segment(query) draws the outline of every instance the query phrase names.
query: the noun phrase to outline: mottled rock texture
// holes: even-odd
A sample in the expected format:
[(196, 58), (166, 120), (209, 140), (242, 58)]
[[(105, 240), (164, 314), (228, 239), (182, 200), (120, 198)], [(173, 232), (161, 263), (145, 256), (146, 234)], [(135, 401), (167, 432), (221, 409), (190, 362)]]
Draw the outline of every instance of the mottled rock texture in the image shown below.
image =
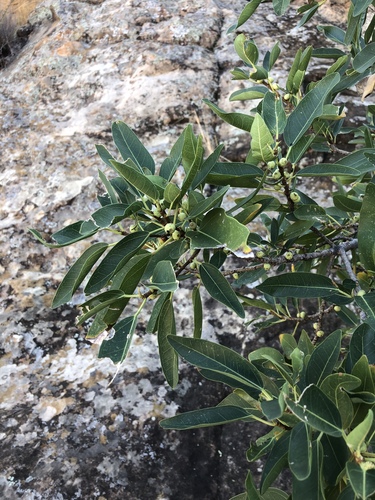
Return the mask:
[[(224, 500), (241, 491), (247, 468), (244, 455), (250, 439), (255, 440), (260, 429), (251, 425), (237, 425), (182, 433), (162, 431), (157, 420), (183, 410), (216, 404), (225, 393), (225, 388), (203, 380), (193, 369), (183, 366), (180, 386), (173, 392), (165, 384), (160, 370), (155, 337), (144, 333), (145, 317), (141, 320), (128, 361), (109, 387), (116, 369), (109, 360), (96, 360), (97, 349), (84, 340), (84, 330), (76, 328), (74, 303), (56, 310), (49, 309), (54, 290), (85, 244), (58, 250), (47, 250), (29, 236), (28, 226), (48, 234), (65, 224), (88, 216), (96, 206), (97, 170), (103, 167), (95, 152), (95, 143), (103, 143), (113, 152), (109, 131), (113, 120), (123, 120), (135, 129), (159, 162), (188, 122), (198, 123), (212, 144), (225, 139), (227, 158), (241, 160), (250, 138), (223, 125), (200, 103), (205, 96), (226, 109), (242, 107), (227, 103), (228, 95), (240, 86), (230, 80), (230, 71), (238, 62), (232, 47), (233, 37), (225, 34), (246, 2), (242, 0), (54, 0), (40, 3), (31, 16), (25, 44), (11, 46), (7, 66), (0, 71), (0, 168), (1, 292), (0, 319), (1, 325), (0, 394), (1, 413), (0, 498), (35, 499)], [(275, 78), (283, 79), (295, 47), (318, 43), (314, 29), (295, 31), (295, 10), (281, 23), (266, 2), (244, 30), (260, 40), (263, 52), (278, 39), (287, 56), (275, 69)], [(226, 309), (207, 301), (204, 338), (215, 339), (245, 354), (258, 343), (274, 343), (278, 331), (258, 338)], [(191, 332), (190, 289), (179, 293), (178, 333)]]

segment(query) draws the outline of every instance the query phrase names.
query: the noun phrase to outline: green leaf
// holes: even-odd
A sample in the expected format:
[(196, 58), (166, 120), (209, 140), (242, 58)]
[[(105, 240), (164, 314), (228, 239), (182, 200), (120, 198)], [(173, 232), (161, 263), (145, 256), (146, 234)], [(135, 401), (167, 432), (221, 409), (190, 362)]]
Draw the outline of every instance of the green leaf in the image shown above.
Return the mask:
[(364, 47), (354, 58), (352, 62), (353, 67), (358, 73), (362, 73), (375, 64), (375, 42), (372, 42)]
[(252, 138), (251, 143), (251, 156), (259, 162), (262, 161), (266, 162), (270, 161), (274, 159), (275, 155), (274, 151), (275, 141), (266, 124), (264, 120), (261, 115), (257, 113), (254, 118), (250, 133)]
[(346, 467), (346, 471), (352, 487), (355, 492), (360, 498), (365, 500), (370, 498), (375, 492), (375, 470), (373, 469), (366, 470), (365, 466), (359, 465), (353, 462), (347, 462)]
[(291, 0), (273, 0), (273, 6), (275, 13), (279, 16), (283, 15), (289, 6), (291, 2)]
[(231, 162), (225, 163), (217, 163), (207, 176), (206, 181), (208, 184), (219, 185), (229, 185), (232, 187), (256, 187), (259, 181), (255, 181), (255, 178), (263, 176), (263, 171), (258, 167), (247, 163)]
[(169, 156), (164, 160), (160, 168), (159, 175), (168, 181), (170, 181), (181, 162), (182, 156), (182, 150), (184, 142), (184, 138), (185, 130), (180, 136), (176, 142), (171, 149)]
[(287, 398), (286, 402), (292, 413), (313, 428), (319, 431), (335, 437), (340, 437), (342, 434), (342, 423), (339, 411), (329, 398), (317, 387), (313, 385), (309, 385), (303, 392), (300, 398), (297, 402)]
[(168, 260), (173, 264), (174, 266), (179, 259), (186, 251), (188, 247), (184, 240), (182, 238), (181, 240), (172, 242), (167, 245), (163, 245), (162, 247), (153, 253), (148, 264), (142, 279), (146, 280), (151, 277), (158, 262)]
[(325, 212), (324, 208), (318, 205), (310, 204), (306, 205), (306, 204), (297, 208), (294, 212), (295, 217), (300, 220), (312, 221), (311, 222), (312, 225), (315, 222), (320, 222), (323, 220), (327, 219), (326, 210)]
[(325, 496), (322, 491), (323, 483), (321, 475), (321, 471), (323, 456), (323, 451), (321, 443), (316, 440), (312, 442), (311, 457), (312, 457), (311, 466), (311, 473), (305, 480), (301, 480), (294, 475), (292, 484), (293, 490), (293, 497), (297, 499), (312, 500), (325, 500)]
[(215, 167), (218, 163), (219, 158), (224, 145), (219, 145), (209, 156), (203, 163), (194, 180), (191, 186), (191, 189), (195, 189), (202, 184), (206, 182), (207, 177), (210, 173)]
[(372, 428), (374, 418), (373, 411), (370, 409), (367, 414), (366, 418), (361, 422), (345, 437), (346, 443), (352, 453), (356, 453), (360, 455), (362, 445), (366, 442), (366, 438), (368, 434)]
[(240, 59), (248, 66), (252, 67), (257, 64), (259, 53), (257, 47), (253, 41), (247, 39), (245, 34), (241, 33), (235, 38), (234, 43), (234, 47)]
[(375, 225), (375, 183), (370, 182), (367, 186), (363, 200), (360, 215), (358, 230), (358, 246), (361, 262), (367, 270), (375, 271), (375, 233), (374, 229)]
[(251, 128), (254, 118), (247, 114), (232, 112), (226, 112), (217, 106), (206, 99), (203, 99), (203, 102), (209, 106), (211, 110), (227, 123), (237, 128), (245, 131), (250, 133)]
[(230, 349), (225, 347), (205, 340), (170, 336), (168, 339), (172, 346), (184, 359), (202, 370), (209, 371), (211, 376), (217, 375), (216, 380), (221, 381), (220, 376), (225, 375), (230, 386), (243, 388), (246, 387), (252, 392), (255, 390), (258, 395), (262, 390), (263, 386), (263, 382), (260, 374), (254, 366), (244, 358)]
[(239, 317), (244, 318), (245, 314), (243, 307), (228, 282), (217, 268), (211, 264), (202, 263), (199, 268), (200, 277), (208, 293), (216, 300), (227, 306), (236, 313)]
[(175, 388), (178, 383), (178, 357), (176, 352), (171, 345), (168, 339), (176, 335), (176, 329), (173, 304), (171, 298), (164, 302), (160, 314), (158, 324), (158, 335), (159, 353), (163, 372), (167, 381), (171, 388)]
[(108, 357), (115, 363), (122, 363), (125, 359), (128, 353), (137, 322), (137, 316), (131, 316), (119, 321), (114, 327), (114, 337), (108, 340), (103, 340), (98, 354), (98, 358), (103, 358)]
[(94, 293), (98, 291), (109, 282), (109, 281), (130, 259), (134, 255), (139, 251), (146, 242), (149, 236), (149, 234), (145, 232), (137, 232), (126, 236), (117, 243), (107, 254), (93, 273), (85, 288), (85, 293), (88, 294)]
[(95, 211), (92, 215), (92, 217), (97, 225), (102, 228), (105, 228), (115, 224), (126, 218), (130, 215), (139, 211), (145, 207), (141, 201), (137, 201), (131, 205), (127, 205), (122, 203), (115, 203), (107, 205)]
[(96, 145), (96, 149), (102, 161), (110, 167), (112, 167), (110, 161), (115, 159), (108, 151), (104, 146), (100, 145)]
[(117, 199), (116, 191), (115, 190), (110, 182), (105, 175), (100, 169), (99, 171), (99, 177), (100, 179), (103, 183), (106, 189), (110, 199), (111, 203), (112, 204), (116, 204), (118, 200)]
[(172, 429), (183, 430), (206, 427), (225, 424), (243, 419), (249, 417), (249, 413), (245, 409), (234, 406), (220, 406), (216, 407), (212, 407), (188, 412), (166, 419), (160, 421), (160, 426), (165, 429)]
[(356, 17), (361, 14), (365, 12), (368, 7), (373, 3), (373, 0), (351, 0), (352, 3), (354, 7), (353, 12), (353, 16)]
[(286, 126), (284, 132), (284, 139), (288, 146), (291, 146), (299, 140), (309, 128), (315, 118), (319, 117), (323, 111), (323, 106), (329, 94), (333, 88), (340, 80), (340, 75), (337, 73), (333, 73), (327, 76), (326, 76), (311, 90), (310, 90), (288, 117)]
[(211, 209), (215, 207), (215, 205), (220, 204), (224, 196), (228, 190), (230, 186), (225, 186), (212, 195), (200, 202), (195, 205), (193, 209), (189, 213), (189, 218), (195, 218), (207, 212)]
[(264, 96), (262, 107), (262, 116), (266, 125), (271, 133), (277, 137), (282, 134), (286, 125), (287, 119), (282, 100), (281, 98), (277, 98), (274, 93), (270, 92)]
[(77, 242), (92, 236), (96, 233), (99, 229), (93, 221), (82, 221), (82, 220), (65, 227), (52, 235), (52, 237), (58, 244), (52, 244), (47, 242), (38, 231), (33, 229), (29, 229), (33, 236), (45, 246), (49, 248), (59, 248), (70, 245)]
[(341, 373), (334, 373), (327, 376), (322, 382), (320, 387), (323, 392), (335, 405), (339, 410), (342, 420), (342, 425), (344, 429), (348, 428), (352, 422), (353, 416), (353, 405), (349, 396), (345, 391), (351, 391), (360, 386), (360, 380), (352, 375), (339, 372)]
[(332, 486), (336, 484), (339, 477), (344, 469), (349, 456), (349, 451), (346, 445), (345, 441), (342, 437), (338, 438), (323, 434), (321, 441), (323, 448), (323, 454), (324, 458), (323, 463), (323, 473), (325, 481)]
[(262, 500), (287, 500), (289, 499), (289, 495), (281, 490), (280, 489), (271, 487), (272, 488), (268, 488), (266, 492), (262, 495)]
[(173, 292), (177, 290), (179, 285), (176, 279), (175, 273), (171, 262), (165, 260), (157, 263), (154, 270), (152, 277), (152, 283), (150, 284), (150, 288), (155, 288), (162, 292)]
[(192, 295), (193, 308), (194, 318), (194, 323), (193, 338), (201, 338), (202, 331), (203, 317), (203, 313), (202, 302), (200, 294), (199, 286), (195, 286), (193, 290)]
[[(112, 131), (113, 139), (122, 157), (125, 161), (130, 158), (138, 167), (141, 172), (143, 168), (147, 168), (153, 174), (155, 170), (155, 165), (154, 161), (149, 153), (139, 140), (135, 133), (124, 123), (120, 121), (112, 123)], [(112, 161), (109, 162), (113, 165)]]
[(317, 274), (298, 272), (294, 272), (294, 273), (282, 274), (278, 276), (273, 276), (267, 279), (260, 285), (255, 288), (266, 294), (276, 297), (311, 298), (325, 297), (338, 292), (338, 290), (329, 278), (325, 276)]
[(241, 89), (234, 92), (230, 95), (230, 102), (236, 101), (240, 101), (256, 99), (263, 99), (266, 94), (272, 94), (266, 86), (255, 86), (245, 89)]
[(326, 37), (331, 40), (340, 44), (344, 44), (345, 38), (345, 31), (335, 26), (327, 25), (320, 25), (317, 27), (319, 31), (323, 32)]
[(70, 301), (75, 292), (78, 288), (93, 266), (108, 247), (108, 243), (96, 243), (87, 249), (73, 265), (63, 279), (57, 290), (52, 303), (52, 309)]
[(236, 24), (232, 26), (228, 29), (228, 33), (232, 32), (245, 23), (252, 15), (256, 10), (260, 4), (263, 0), (250, 0), (252, 1), (248, 2), (242, 11), (238, 19)]
[(121, 290), (110, 290), (105, 292), (104, 292), (85, 302), (80, 306), (83, 311), (83, 315), (79, 316), (77, 321), (77, 325), (81, 325), (90, 318), (102, 310), (112, 305), (110, 304), (116, 303), (119, 299), (123, 298), (124, 294)]
[(311, 474), (312, 458), (312, 447), (309, 432), (307, 426), (304, 422), (300, 422), (292, 429), (289, 444), (288, 459), (291, 471), (296, 478), (301, 481), (307, 478)]
[(297, 174), (298, 176), (325, 175), (349, 176), (358, 177), (365, 173), (371, 172), (375, 169), (374, 165), (368, 156), (373, 150), (369, 148), (364, 148), (364, 149), (356, 151), (340, 159), (337, 163), (329, 164), (322, 164), (305, 167), (302, 171)]
[[(354, 330), (349, 346), (348, 355), (346, 363), (346, 370), (351, 371), (353, 367), (362, 356), (365, 354), (370, 364), (375, 364), (375, 331), (369, 324), (364, 323)], [(366, 300), (367, 295), (372, 295), (371, 300), (367, 302), (371, 308), (375, 298), (374, 299), (375, 293), (373, 292), (361, 297), (357, 296), (356, 299), (357, 304), (361, 307), (361, 302)], [(372, 315), (374, 315), (374, 309), (370, 309)]]
[(149, 333), (155, 333), (158, 329), (158, 324), (161, 312), (162, 309), (165, 302), (169, 297), (171, 295), (168, 293), (164, 293), (166, 294), (161, 294), (158, 298), (154, 306), (150, 317), (146, 328), (146, 332)]
[(142, 193), (146, 195), (153, 200), (159, 199), (159, 191), (154, 183), (144, 174), (133, 167), (128, 160), (124, 163), (120, 163), (112, 159), (111, 163), (113, 167), (127, 182), (133, 186)]
[(225, 247), (233, 251), (246, 244), (249, 233), (248, 228), (232, 217), (227, 215), (222, 208), (215, 208), (206, 214), (203, 219), (198, 230), (187, 231), (186, 235), (191, 241), (191, 249), (208, 248), (216, 248)]
[(337, 330), (332, 333), (321, 343), (316, 347), (312, 353), (306, 369), (306, 384), (314, 384), (319, 386), (326, 376), (330, 375), (334, 369), (339, 358), (341, 346), (342, 333), (341, 330)]
[(269, 487), (278, 476), (284, 467), (288, 465), (287, 457), (289, 446), (290, 432), (284, 432), (280, 437), (274, 444), (271, 450), (263, 469), (260, 486), (261, 491), (262, 495), (266, 492)]
[(280, 340), (281, 346), (284, 352), (286, 357), (290, 358), (290, 357), (293, 352), (297, 347), (297, 343), (293, 335), (289, 334), (281, 334), (279, 338), (280, 338)]
[(358, 212), (360, 211), (362, 206), (362, 202), (357, 199), (352, 198), (352, 197), (339, 194), (337, 194), (333, 196), (333, 200), (335, 207), (341, 210), (348, 212)]

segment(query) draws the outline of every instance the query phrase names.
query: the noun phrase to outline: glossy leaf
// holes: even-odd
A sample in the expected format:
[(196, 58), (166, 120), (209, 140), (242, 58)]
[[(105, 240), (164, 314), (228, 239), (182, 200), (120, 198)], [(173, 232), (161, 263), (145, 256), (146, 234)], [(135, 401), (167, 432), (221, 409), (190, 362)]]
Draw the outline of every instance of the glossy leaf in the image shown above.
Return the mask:
[(162, 292), (175, 292), (178, 288), (178, 284), (172, 264), (170, 261), (161, 261), (156, 264), (152, 277), (152, 282), (150, 285), (151, 288), (155, 288)]
[(192, 181), (191, 190), (196, 188), (207, 181), (207, 178), (210, 173), (217, 165), (224, 145), (219, 145), (203, 163), (200, 169), (196, 175), (193, 182)]
[(114, 327), (114, 337), (108, 340), (103, 340), (98, 354), (98, 358), (103, 358), (108, 357), (115, 363), (122, 363), (125, 359), (128, 353), (137, 322), (137, 316), (132, 316), (119, 321)]
[(266, 125), (271, 133), (275, 134), (277, 138), (281, 134), (282, 134), (286, 125), (287, 119), (282, 100), (281, 98), (277, 98), (274, 93), (268, 92), (264, 97), (262, 105), (262, 116)]
[(327, 76), (326, 76), (311, 90), (310, 90), (288, 117), (287, 123), (284, 132), (284, 138), (286, 143), (290, 146), (298, 141), (308, 129), (315, 118), (319, 117), (323, 111), (323, 106), (327, 97), (333, 88), (340, 80), (340, 75), (337, 73), (333, 73)]
[(296, 499), (313, 500), (325, 500), (325, 496), (322, 490), (323, 486), (321, 475), (321, 466), (323, 455), (323, 451), (321, 443), (315, 440), (312, 444), (311, 454), (312, 458), (311, 465), (311, 472), (309, 476), (303, 480), (301, 480), (294, 475), (292, 484), (293, 490), (293, 495)]
[(291, 411), (300, 419), (313, 428), (319, 431), (335, 437), (340, 437), (342, 434), (342, 423), (340, 414), (336, 407), (328, 397), (317, 387), (313, 385), (309, 385), (303, 392), (300, 398), (297, 402), (287, 399), (287, 404)]
[(259, 167), (246, 163), (231, 162), (227, 163), (217, 163), (206, 178), (206, 182), (210, 184), (223, 186), (228, 185), (232, 187), (253, 187), (258, 185), (256, 178), (260, 178), (263, 176), (263, 172)]
[(185, 130), (180, 136), (176, 142), (171, 149), (169, 156), (165, 159), (161, 165), (159, 175), (168, 181), (170, 181), (179, 166), (181, 162), (182, 156), (182, 150), (184, 142), (184, 138)]
[(366, 270), (375, 271), (375, 233), (374, 229), (375, 221), (375, 183), (370, 182), (367, 186), (360, 213), (358, 232), (358, 246), (361, 263), (365, 266)]
[(251, 128), (254, 118), (247, 114), (232, 112), (226, 112), (217, 106), (206, 99), (203, 99), (203, 102), (209, 106), (211, 110), (227, 123), (235, 127), (250, 133)]
[(358, 73), (362, 73), (369, 68), (375, 64), (375, 42), (372, 42), (364, 47), (354, 58), (352, 62), (354, 68)]
[(341, 330), (336, 330), (335, 332), (330, 334), (325, 340), (316, 347), (312, 353), (306, 369), (305, 375), (307, 384), (314, 384), (319, 386), (326, 376), (330, 375), (333, 371), (339, 358), (341, 346), (342, 333)]
[(249, 231), (246, 226), (238, 222), (235, 218), (228, 216), (222, 208), (215, 208), (206, 214), (203, 219), (198, 230), (191, 230), (186, 232), (186, 236), (191, 240), (191, 249), (210, 248), (218, 248), (225, 247), (233, 251), (246, 244)]
[[(139, 140), (135, 133), (123, 122), (119, 121), (112, 124), (112, 131), (113, 139), (122, 157), (125, 161), (130, 158), (138, 167), (141, 172), (143, 168), (147, 168), (153, 174), (155, 170), (155, 163), (148, 151)], [(112, 161), (109, 162), (113, 165)]]
[(280, 16), (285, 13), (291, 2), (291, 0), (273, 0), (273, 7), (277, 15)]
[(352, 375), (347, 373), (343, 373), (333, 373), (327, 376), (322, 382), (320, 387), (323, 392), (335, 405), (339, 411), (342, 419), (342, 425), (344, 429), (348, 428), (351, 425), (353, 417), (353, 405), (351, 399), (346, 391), (352, 391), (360, 386), (360, 380)]
[(69, 270), (60, 284), (57, 290), (52, 303), (52, 308), (55, 308), (65, 303), (69, 302), (80, 285), (91, 269), (108, 247), (108, 244), (104, 243), (96, 243), (88, 248), (74, 264)]
[(309, 273), (295, 272), (296, 273), (283, 274), (267, 278), (261, 285), (257, 286), (258, 290), (274, 297), (314, 298), (321, 297), (325, 297), (337, 292), (338, 290), (327, 276)]
[(131, 257), (137, 253), (139, 249), (143, 246), (149, 237), (148, 233), (142, 232), (137, 232), (126, 236), (117, 243), (107, 254), (93, 273), (85, 288), (85, 293), (90, 294), (98, 291), (105, 286), (112, 277), (129, 261)]
[(81, 325), (90, 318), (102, 310), (108, 308), (111, 304), (115, 303), (124, 296), (123, 292), (119, 290), (110, 290), (100, 294), (85, 302), (80, 306), (83, 311), (83, 315), (79, 316), (77, 321), (77, 325)]
[(225, 186), (209, 197), (198, 203), (194, 207), (189, 213), (189, 218), (195, 218), (207, 212), (213, 208), (218, 204), (220, 205), (222, 200), (224, 196), (227, 192), (230, 186)]
[(252, 87), (238, 90), (232, 93), (229, 100), (232, 101), (239, 101), (257, 99), (263, 99), (266, 94), (270, 92), (268, 88), (264, 86), (254, 86)]
[(260, 114), (256, 114), (253, 121), (251, 129), (251, 156), (258, 162), (262, 161), (266, 162), (270, 161), (274, 159), (275, 155), (274, 151), (275, 141), (266, 124), (264, 120)]
[[(363, 322), (353, 333), (349, 346), (348, 355), (346, 363), (346, 368), (349, 372), (360, 358), (365, 354), (370, 364), (375, 364), (375, 332), (374, 328)], [(360, 297), (356, 297), (361, 307), (361, 302), (365, 300), (366, 296)], [(368, 303), (371, 306), (374, 299)], [(374, 314), (374, 310), (371, 308), (371, 314)], [(372, 294), (366, 294), (369, 295), (375, 295), (373, 291)]]
[(78, 221), (58, 231), (51, 236), (58, 243), (48, 243), (37, 230), (29, 229), (33, 236), (45, 246), (49, 248), (59, 248), (70, 245), (77, 242), (92, 236), (96, 233), (99, 229), (93, 221)]
[(232, 26), (231, 27), (228, 31), (228, 33), (232, 32), (233, 31), (245, 23), (252, 15), (256, 10), (260, 4), (263, 0), (250, 0), (252, 1), (248, 2), (242, 11), (238, 19), (236, 24)]
[(209, 370), (212, 375), (216, 373), (220, 382), (220, 375), (223, 374), (231, 381), (230, 385), (233, 387), (244, 386), (261, 393), (263, 385), (262, 379), (255, 367), (244, 358), (230, 349), (225, 347), (205, 340), (170, 336), (168, 339), (173, 348), (187, 361), (196, 366), (202, 370)]
[(304, 480), (310, 475), (312, 463), (312, 447), (308, 427), (304, 422), (300, 422), (292, 429), (290, 437), (288, 457), (289, 464), (292, 474), (299, 480)]
[(345, 441), (342, 437), (338, 438), (323, 434), (321, 441), (323, 448), (323, 473), (325, 481), (330, 485), (335, 485), (341, 473), (344, 471), (346, 463), (349, 457), (349, 451), (346, 445)]
[(244, 318), (245, 314), (243, 307), (241, 304), (232, 288), (219, 270), (211, 264), (207, 263), (202, 263), (199, 268), (200, 277), (208, 293), (216, 300), (227, 306), (236, 313), (239, 317)]
[(266, 462), (263, 469), (260, 486), (261, 492), (262, 494), (266, 492), (268, 488), (274, 481), (278, 476), (284, 467), (286, 467), (288, 463), (288, 459), (287, 457), (288, 453), (290, 436), (290, 432), (284, 432), (278, 440), (274, 444), (270, 452)]
[(249, 413), (245, 409), (234, 406), (220, 406), (208, 408), (188, 412), (166, 419), (160, 421), (161, 427), (165, 429), (173, 429), (184, 430), (196, 428), (208, 427), (216, 425), (220, 425), (240, 420), (249, 417)]
[(365, 500), (370, 498), (375, 492), (375, 469), (370, 469), (366, 470), (366, 468), (360, 465), (353, 462), (348, 462), (346, 465), (346, 471), (350, 481), (351, 486), (355, 492), (360, 498)]
[(158, 324), (158, 340), (160, 360), (163, 372), (166, 379), (171, 388), (174, 388), (178, 382), (178, 356), (168, 339), (176, 334), (176, 329), (173, 304), (171, 298), (164, 302), (160, 314)]
[(193, 338), (201, 338), (202, 330), (203, 319), (203, 315), (202, 302), (199, 287), (195, 286), (193, 290), (192, 295), (193, 308), (194, 316), (194, 323)]
[(368, 434), (372, 428), (373, 424), (374, 416), (372, 410), (370, 409), (367, 414), (366, 418), (362, 421), (345, 437), (346, 443), (352, 453), (356, 452), (360, 455), (362, 445), (366, 442), (366, 439)]
[(153, 200), (157, 200), (159, 197), (159, 192), (157, 188), (153, 182), (144, 174), (133, 167), (128, 160), (124, 163), (120, 163), (112, 159), (111, 163), (113, 167), (127, 182), (133, 186), (142, 193), (146, 195)]

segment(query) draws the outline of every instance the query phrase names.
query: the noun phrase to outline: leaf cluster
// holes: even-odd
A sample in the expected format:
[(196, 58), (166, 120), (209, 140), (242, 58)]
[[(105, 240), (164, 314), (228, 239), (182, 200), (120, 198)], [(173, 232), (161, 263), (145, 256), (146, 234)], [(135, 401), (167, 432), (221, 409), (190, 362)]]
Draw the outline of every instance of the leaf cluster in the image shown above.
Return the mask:
[[(284, 84), (276, 81), (271, 73), (283, 54), (277, 42), (262, 58), (256, 42), (239, 33), (233, 44), (243, 66), (232, 70), (233, 79), (243, 81), (248, 86), (231, 94), (230, 101), (250, 101), (253, 107), (249, 113), (227, 112), (206, 99), (205, 104), (224, 121), (248, 134), (249, 150), (244, 162), (224, 162), (222, 144), (207, 156), (203, 138), (187, 126), (159, 167), (133, 131), (123, 122), (113, 123), (112, 133), (119, 157), (115, 158), (102, 144), (96, 150), (109, 171), (99, 173), (105, 192), (98, 196), (99, 207), (88, 220), (81, 220), (54, 233), (49, 241), (33, 228), (32, 234), (45, 245), (56, 249), (91, 237), (92, 242), (63, 278), (53, 301), (53, 308), (68, 302), (82, 285), (87, 296), (77, 323), (91, 322), (86, 337), (93, 339), (107, 335), (100, 348), (99, 357), (109, 357), (115, 363), (122, 363), (128, 354), (141, 312), (149, 302), (152, 309), (146, 331), (157, 335), (162, 369), (171, 388), (178, 384), (178, 356), (197, 366), (202, 376), (233, 387), (233, 392), (216, 406), (179, 415), (161, 422), (163, 428), (188, 429), (236, 421), (261, 422), (268, 432), (249, 447), (247, 460), (265, 459), (261, 483), (255, 486), (250, 473), (246, 480), (246, 491), (235, 500), (301, 498), (345, 500), (375, 496), (374, 412), (375, 310), (375, 106), (366, 107), (367, 122), (356, 128), (348, 125), (340, 95), (375, 72), (374, 1), (351, 1), (346, 28), (320, 25), (319, 30), (338, 46), (308, 47), (297, 50)], [(204, 315), (201, 296), (202, 287), (214, 299), (243, 319), (249, 308), (257, 308), (261, 314), (250, 322), (260, 331), (281, 322), (295, 327), (280, 337), (280, 351), (266, 346), (253, 352), (246, 359), (227, 348), (201, 339)], [(193, 326), (190, 338), (178, 335), (175, 319), (175, 294), (182, 285), (192, 289)], [(328, 177), (334, 188), (324, 207), (304, 187), (305, 178)], [(304, 84), (312, 57), (326, 61), (325, 74), (316, 81)], [(284, 468), (289, 468), (293, 476), (291, 495), (271, 486)], [(301, 27), (317, 12), (322, 2), (309, 1), (299, 9)], [(247, 21), (263, 1), (253, 0), (246, 5), (231, 32)], [(343, 324), (342, 330), (325, 331), (325, 317), (330, 314)], [(288, 0), (272, 0), (276, 15), (284, 14), (292, 2)], [(315, 158), (314, 152), (323, 153), (328, 161), (306, 165), (305, 158)], [(113, 243), (99, 240), (102, 230), (113, 235)], [(337, 144), (352, 144), (343, 151)]]

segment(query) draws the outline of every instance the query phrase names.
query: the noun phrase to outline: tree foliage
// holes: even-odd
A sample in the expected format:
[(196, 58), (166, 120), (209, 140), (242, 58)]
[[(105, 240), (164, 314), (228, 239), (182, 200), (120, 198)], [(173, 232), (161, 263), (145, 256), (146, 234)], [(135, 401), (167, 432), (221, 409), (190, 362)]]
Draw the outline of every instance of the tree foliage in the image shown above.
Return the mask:
[[(352, 129), (345, 121), (345, 109), (338, 98), (343, 92), (373, 74), (375, 65), (375, 1), (351, 1), (346, 27), (319, 26), (328, 40), (338, 43), (340, 48), (325, 47), (298, 49), (284, 85), (273, 80), (272, 68), (283, 55), (277, 42), (261, 59), (256, 42), (239, 33), (233, 45), (244, 66), (232, 70), (233, 79), (248, 82), (248, 87), (235, 91), (229, 100), (254, 102), (251, 113), (227, 112), (206, 99), (205, 103), (223, 120), (249, 134), (249, 150), (244, 163), (221, 161), (222, 144), (207, 156), (202, 138), (188, 125), (159, 168), (133, 131), (123, 122), (114, 123), (111, 132), (120, 157), (114, 158), (103, 145), (96, 148), (110, 173), (99, 172), (106, 192), (98, 197), (100, 205), (89, 220), (81, 220), (54, 233), (50, 244), (34, 229), (33, 235), (49, 247), (61, 247), (95, 236), (95, 241), (74, 264), (58, 287), (52, 306), (57, 307), (69, 301), (84, 281), (87, 299), (81, 306), (80, 325), (92, 318), (87, 337), (96, 338), (106, 331), (113, 331), (113, 337), (102, 342), (99, 355), (120, 364), (126, 358), (140, 313), (148, 301), (154, 304), (146, 331), (157, 334), (162, 368), (170, 387), (178, 384), (178, 356), (198, 367), (202, 376), (232, 387), (234, 391), (215, 407), (196, 410), (161, 421), (162, 428), (189, 429), (239, 421), (264, 423), (266, 434), (251, 445), (246, 455), (249, 462), (265, 458), (260, 485), (255, 485), (250, 473), (245, 481), (246, 491), (234, 499), (364, 499), (375, 495), (374, 411), (375, 397), (375, 145), (375, 105), (366, 106), (367, 122)], [(244, 319), (248, 307), (257, 307), (264, 316), (255, 325), (260, 330), (285, 321), (296, 326), (280, 337), (280, 350), (266, 346), (250, 353), (247, 359), (225, 347), (202, 339), (202, 287), (215, 299)], [(185, 283), (193, 284), (194, 329), (187, 338), (175, 331), (174, 294)], [(323, 208), (303, 186), (305, 177), (330, 177), (333, 187), (331, 197)], [(323, 77), (305, 85), (305, 76), (312, 58), (322, 58), (330, 62)], [(271, 485), (285, 467), (292, 473), (292, 492), (283, 492)], [(309, 2), (299, 8), (301, 26), (310, 20), (322, 2)], [(262, 0), (252, 0), (245, 7), (232, 31), (247, 21), (260, 5)], [(302, 159), (313, 151), (325, 153), (332, 161), (303, 167)], [(344, 327), (334, 331), (324, 331), (323, 325), (326, 314), (336, 314)], [(290, 0), (272, 0), (275, 13), (282, 16), (289, 7)], [(228, 270), (224, 267), (233, 254), (241, 257), (242, 264)], [(110, 244), (98, 241), (101, 231), (112, 231), (114, 239)], [(339, 149), (336, 143), (348, 141), (356, 146), (352, 151)], [(263, 224), (259, 232), (250, 232), (250, 222), (256, 219)], [(136, 313), (127, 313), (129, 302), (138, 304)], [(246, 189), (246, 195), (236, 198), (237, 187)], [(310, 337), (307, 332), (310, 325), (315, 333)], [(177, 174), (182, 167), (183, 182)], [(230, 205), (228, 194), (236, 199)]]

